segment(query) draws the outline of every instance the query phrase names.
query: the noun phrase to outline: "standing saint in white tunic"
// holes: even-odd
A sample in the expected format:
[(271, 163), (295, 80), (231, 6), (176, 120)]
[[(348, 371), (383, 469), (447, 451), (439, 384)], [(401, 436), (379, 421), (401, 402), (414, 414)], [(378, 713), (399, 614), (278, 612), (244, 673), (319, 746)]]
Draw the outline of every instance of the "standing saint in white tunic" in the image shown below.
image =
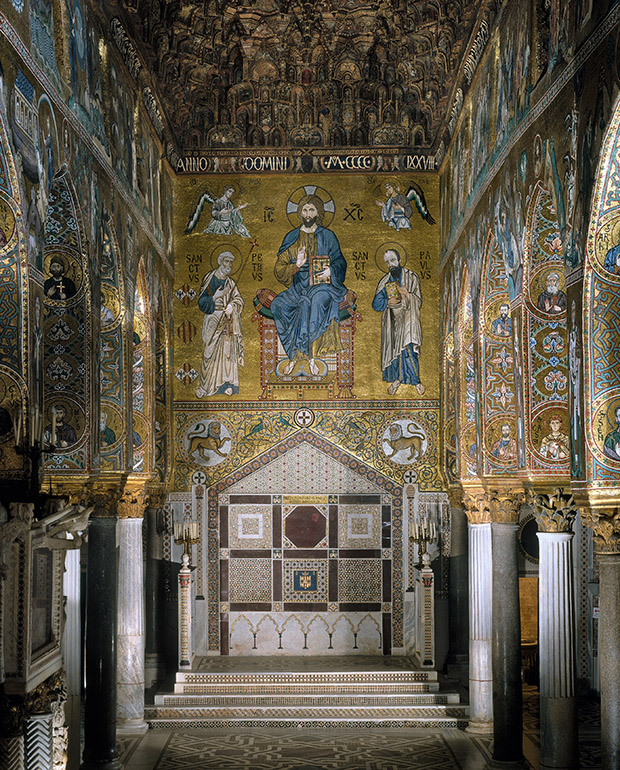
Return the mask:
[(197, 303), (204, 314), (202, 333), (203, 343), (203, 352), (199, 386), (195, 392), (198, 398), (219, 394), (231, 395), (239, 392), (239, 366), (244, 366), (244, 342), (241, 319), (244, 302), (236, 283), (230, 276), (235, 256), (231, 252), (223, 251), (218, 256), (218, 267), (204, 277)]
[(388, 249), (384, 257), (389, 272), (379, 281), (372, 305), (373, 309), (382, 312), (381, 349), (383, 380), (391, 383), (387, 390), (390, 395), (394, 395), (402, 383), (414, 385), (421, 396), (426, 390), (420, 379), (418, 358), (422, 341), (420, 314), (422, 299), (419, 277), (416, 273), (401, 266), (399, 253), (393, 249)]

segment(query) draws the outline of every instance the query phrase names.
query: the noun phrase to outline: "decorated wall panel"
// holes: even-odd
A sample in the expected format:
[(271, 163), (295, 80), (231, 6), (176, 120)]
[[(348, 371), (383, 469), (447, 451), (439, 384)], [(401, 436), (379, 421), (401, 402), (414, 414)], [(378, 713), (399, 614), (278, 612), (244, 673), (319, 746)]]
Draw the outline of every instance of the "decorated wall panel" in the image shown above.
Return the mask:
[(508, 475), (516, 470), (518, 457), (517, 446), (517, 420), (512, 321), (510, 309), (506, 268), (498, 241), (492, 231), (487, 238), (482, 270), (483, 282), (480, 304), (480, 315), (478, 324), (479, 338), (479, 358), (480, 384), (483, 401), (481, 408), (481, 421), (484, 445), (483, 475)]
[(525, 434), (530, 472), (533, 476), (567, 474), (570, 458), (568, 427), (568, 389), (569, 383), (566, 317), (567, 303), (564, 252), (555, 208), (551, 197), (543, 183), (538, 182), (530, 198), (525, 232), (523, 281), (524, 287), (523, 332), (522, 337), (527, 343), (524, 360), (524, 391), (526, 412)]
[(596, 486), (601, 486), (620, 477), (620, 381), (618, 375), (618, 350), (619, 268), (620, 196), (618, 184), (619, 174), (620, 111), (616, 103), (614, 114), (604, 143), (595, 193), (592, 220), (588, 234), (587, 269), (584, 284), (584, 313), (587, 335), (584, 341), (586, 405), (585, 427), (588, 452), (586, 468), (587, 481)]

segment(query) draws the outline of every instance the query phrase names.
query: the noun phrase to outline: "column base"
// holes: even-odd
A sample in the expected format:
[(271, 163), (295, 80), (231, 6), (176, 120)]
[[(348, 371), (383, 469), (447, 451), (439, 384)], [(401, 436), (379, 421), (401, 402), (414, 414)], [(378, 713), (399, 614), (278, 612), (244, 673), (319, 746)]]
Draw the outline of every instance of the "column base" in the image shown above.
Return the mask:
[(117, 722), (117, 734), (143, 734), (147, 732), (149, 728), (149, 726), (144, 719), (127, 719), (123, 720), (119, 719)]
[(471, 734), (478, 734), (482, 735), (493, 734), (493, 722), (488, 722), (470, 721), (464, 731)]
[(79, 770), (123, 770), (123, 767), (119, 759), (115, 758), (116, 759), (104, 761), (86, 760), (80, 765)]
[(524, 759), (516, 761), (502, 761), (491, 759), (487, 764), (488, 770), (530, 770), (530, 764)]

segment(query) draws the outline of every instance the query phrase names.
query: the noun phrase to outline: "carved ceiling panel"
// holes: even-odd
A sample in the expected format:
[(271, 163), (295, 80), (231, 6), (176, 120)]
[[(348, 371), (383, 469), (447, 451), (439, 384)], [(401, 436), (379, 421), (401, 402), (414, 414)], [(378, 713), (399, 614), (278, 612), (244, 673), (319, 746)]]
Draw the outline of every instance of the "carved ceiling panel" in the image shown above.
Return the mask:
[(117, 9), (151, 75), (177, 147), (184, 152), (230, 147), (274, 147), (405, 146), (424, 151), (436, 149), (444, 136), (465, 60), (481, 23), (488, 24), (496, 2), (469, 0), (249, 0), (121, 0)]

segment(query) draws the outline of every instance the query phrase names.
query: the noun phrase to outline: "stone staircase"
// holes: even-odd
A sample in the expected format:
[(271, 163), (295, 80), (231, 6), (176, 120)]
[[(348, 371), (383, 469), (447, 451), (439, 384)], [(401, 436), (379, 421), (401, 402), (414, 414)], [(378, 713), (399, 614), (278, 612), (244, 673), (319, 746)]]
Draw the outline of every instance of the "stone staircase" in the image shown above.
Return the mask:
[[(145, 718), (152, 729), (178, 729), (194, 727), (231, 728), (296, 727), (317, 728), (402, 727), (464, 728), (468, 720), (468, 707), (460, 703), (459, 693), (452, 691), (441, 691), (436, 671), (406, 669), (394, 670), (383, 667), (364, 667), (353, 670), (333, 671), (333, 661), (322, 661), (327, 671), (201, 671), (181, 672), (177, 674), (173, 693), (156, 694), (153, 706), (147, 706)], [(351, 669), (350, 659), (347, 668)]]

